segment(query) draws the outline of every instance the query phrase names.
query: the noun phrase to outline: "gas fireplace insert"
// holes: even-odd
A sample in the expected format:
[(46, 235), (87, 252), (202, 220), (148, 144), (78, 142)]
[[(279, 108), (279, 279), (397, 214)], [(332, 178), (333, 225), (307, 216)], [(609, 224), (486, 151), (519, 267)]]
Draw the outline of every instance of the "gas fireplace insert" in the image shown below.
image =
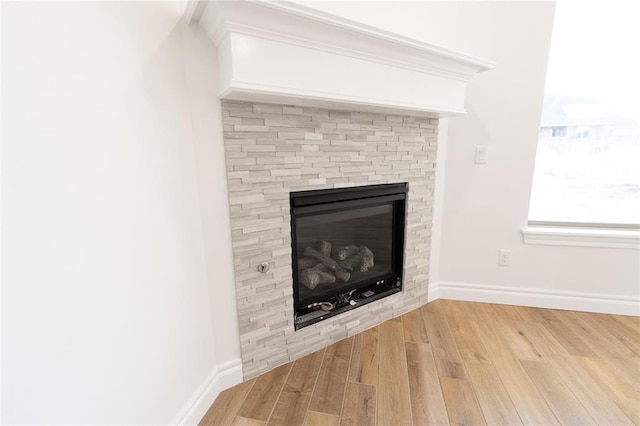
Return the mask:
[(330, 317), (401, 291), (403, 262), (407, 187), (405, 183), (298, 192), (290, 193), (291, 210), (293, 281), (295, 328), (299, 329)]

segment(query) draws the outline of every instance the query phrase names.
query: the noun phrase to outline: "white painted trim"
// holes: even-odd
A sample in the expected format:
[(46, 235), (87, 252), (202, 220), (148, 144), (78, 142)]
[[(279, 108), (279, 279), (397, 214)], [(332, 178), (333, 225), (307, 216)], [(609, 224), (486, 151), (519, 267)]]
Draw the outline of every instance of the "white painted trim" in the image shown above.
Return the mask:
[[(411, 62), (428, 61), (437, 68), (461, 71), (469, 77), (479, 72), (486, 71), (495, 68), (495, 62), (393, 33), (311, 8), (297, 3), (284, 1), (270, 2), (249, 0), (228, 2), (210, 2), (213, 13), (198, 19), (216, 45), (220, 42), (225, 32), (242, 33), (260, 38), (264, 38), (290, 44), (327, 49), (333, 52), (348, 51), (358, 55), (362, 54), (387, 51), (377, 56), (386, 59), (390, 53), (400, 54), (410, 52)], [(366, 46), (366, 50), (345, 49), (340, 43), (326, 42), (326, 33), (340, 31), (351, 41), (357, 40), (360, 46)]]
[(340, 28), (359, 34), (365, 37), (378, 39), (378, 41), (390, 42), (415, 49), (420, 50), (425, 54), (435, 55), (450, 59), (459, 62), (465, 62), (477, 68), (477, 72), (489, 70), (495, 68), (495, 63), (485, 59), (417, 40), (344, 18), (306, 6), (296, 2), (289, 1), (269, 2), (265, 2), (261, 0), (248, 0), (248, 3), (298, 16), (309, 20), (313, 20), (333, 27)]
[(454, 79), (465, 82), (478, 72), (476, 68), (471, 69), (466, 67), (453, 68), (434, 63), (426, 63), (422, 61), (409, 61), (390, 57), (375, 53), (360, 51), (326, 43), (320, 40), (312, 40), (285, 33), (280, 33), (233, 22), (222, 22), (212, 37), (217, 47), (230, 32), (259, 38), (329, 53), (351, 58), (364, 60), (394, 67), (427, 73), (431, 75)]
[(598, 229), (580, 228), (528, 226), (522, 232), (524, 243), (529, 244), (557, 245), (568, 246), (595, 247), (633, 249), (640, 250), (640, 231), (634, 230), (608, 229)]
[[(292, 103), (301, 99), (308, 106), (393, 114), (404, 114), (407, 110), (449, 115), (464, 114), (464, 99), (466, 84), (475, 74), (494, 68), (493, 62), (375, 28), (289, 1), (270, 2), (246, 0), (242, 1), (208, 1), (198, 21), (217, 47), (221, 72), (219, 85), (224, 99), (271, 103)], [(344, 78), (336, 77), (336, 70), (351, 70)], [(395, 90), (391, 92), (387, 86), (379, 82), (393, 81)]]
[(428, 303), (429, 303), (436, 300), (440, 298), (439, 295), (439, 285), (438, 281), (433, 283), (429, 283), (428, 290), (428, 294), (427, 299)]
[(188, 24), (199, 21), (199, 20), (207, 4), (202, 0), (187, 0), (184, 11), (183, 15), (184, 21)]
[(343, 110), (392, 114), (407, 114), (425, 116), (436, 118), (436, 114), (428, 113), (424, 111), (437, 111), (447, 116), (452, 116), (465, 114), (466, 110), (454, 109), (439, 105), (410, 103), (392, 99), (382, 99), (367, 97), (348, 96), (335, 92), (335, 93), (272, 85), (255, 82), (250, 82), (234, 80), (218, 95), (220, 99), (257, 102), (275, 103)]
[(202, 419), (210, 407), (221, 392), (240, 383), (243, 381), (242, 364), (241, 359), (237, 358), (217, 366), (195, 392), (180, 412), (171, 423), (175, 425), (197, 425)]
[(591, 293), (560, 291), (545, 289), (514, 287), (508, 287), (470, 283), (448, 282), (438, 282), (429, 286), (429, 300), (446, 299), (534, 307), (625, 315), (640, 316), (640, 297), (610, 295), (603, 293)]

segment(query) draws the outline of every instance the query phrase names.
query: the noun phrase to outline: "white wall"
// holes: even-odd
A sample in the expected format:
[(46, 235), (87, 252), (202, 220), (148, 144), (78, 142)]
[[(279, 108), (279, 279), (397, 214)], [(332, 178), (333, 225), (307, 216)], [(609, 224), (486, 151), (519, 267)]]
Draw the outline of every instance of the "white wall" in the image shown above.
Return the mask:
[[(441, 227), (433, 232), (441, 241), (440, 251), (434, 250), (432, 261), (437, 262), (435, 296), (575, 309), (638, 313), (637, 303), (640, 291), (640, 257), (637, 250), (523, 245), (520, 231), (526, 225), (548, 53), (555, 2), (480, 2), (367, 2), (365, 7), (359, 2), (309, 3), (315, 7), (372, 25), (495, 61), (497, 68), (474, 77), (468, 87), (466, 108), (469, 114), (448, 120), (446, 163), (439, 162), (438, 167), (445, 166), (443, 203), (436, 206), (436, 218), (442, 216)], [(489, 146), (489, 161), (487, 165), (474, 165), (474, 150), (477, 145)], [(498, 251), (502, 248), (512, 250), (511, 267), (497, 266)]]
[(215, 50), (198, 29), (182, 25), (179, 5), (155, 2), (2, 3), (3, 126), (2, 321), (2, 419), (3, 423), (164, 424), (193, 409), (200, 392), (210, 390), (221, 370), (238, 357), (229, 230), (218, 102), (211, 91), (194, 95), (215, 68)]

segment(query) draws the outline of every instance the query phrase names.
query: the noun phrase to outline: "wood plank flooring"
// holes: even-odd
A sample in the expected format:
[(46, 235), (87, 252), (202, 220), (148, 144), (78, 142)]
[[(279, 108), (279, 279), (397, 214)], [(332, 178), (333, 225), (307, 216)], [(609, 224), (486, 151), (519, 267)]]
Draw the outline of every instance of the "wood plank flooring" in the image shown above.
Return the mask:
[(609, 425), (640, 424), (640, 318), (445, 300), (438, 300), (411, 312), (222, 392), (201, 421), (200, 425), (323, 425), (365, 425), (378, 426), (443, 424), (564, 425), (604, 424)]

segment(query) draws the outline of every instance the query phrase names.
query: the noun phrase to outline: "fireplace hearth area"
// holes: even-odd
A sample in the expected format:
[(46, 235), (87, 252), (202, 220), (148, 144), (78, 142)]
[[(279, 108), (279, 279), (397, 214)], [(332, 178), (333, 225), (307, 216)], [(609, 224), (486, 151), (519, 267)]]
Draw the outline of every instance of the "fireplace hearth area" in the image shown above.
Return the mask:
[(401, 291), (404, 244), (404, 232), (407, 185), (403, 183), (310, 191), (292, 192), (290, 200), (291, 210), (293, 284), (295, 328), (299, 329)]

